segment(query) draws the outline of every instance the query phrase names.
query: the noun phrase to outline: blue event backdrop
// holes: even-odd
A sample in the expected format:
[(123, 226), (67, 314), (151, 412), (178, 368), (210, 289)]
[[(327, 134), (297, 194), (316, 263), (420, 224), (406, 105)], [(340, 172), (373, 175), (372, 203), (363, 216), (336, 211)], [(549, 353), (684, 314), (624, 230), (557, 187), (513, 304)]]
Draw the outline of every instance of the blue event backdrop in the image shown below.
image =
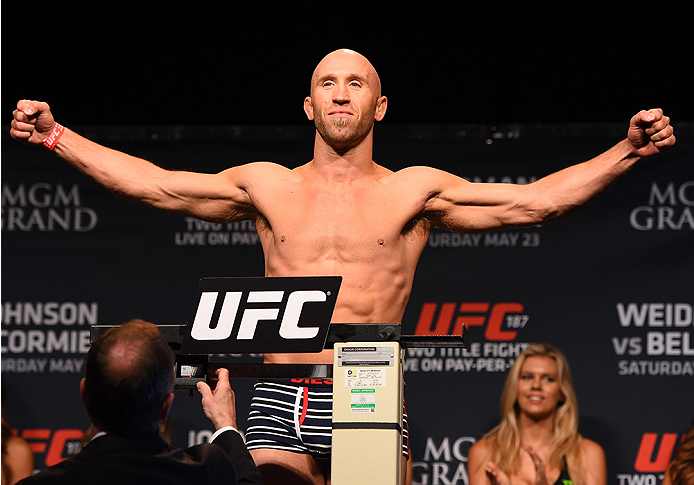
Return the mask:
[[(576, 214), (546, 226), (471, 235), (433, 231), (421, 260), (403, 325), (404, 333), (450, 332), (463, 322), (469, 327), (470, 346), (466, 351), (408, 349), (405, 360), (407, 409), (410, 416), (414, 484), (467, 484), (466, 456), (470, 445), (497, 422), (498, 403), (506, 372), (517, 353), (533, 341), (548, 341), (562, 348), (571, 364), (579, 401), (582, 433), (605, 446), (610, 484), (659, 483), (680, 438), (694, 418), (693, 272), (694, 268), (694, 126), (681, 123), (676, 148), (656, 159), (645, 161)], [(77, 393), (92, 324), (119, 324), (136, 317), (159, 323), (185, 324), (188, 320), (198, 278), (213, 276), (263, 276), (262, 253), (255, 230), (249, 223), (218, 225), (153, 210), (118, 199), (49, 153), (5, 139), (2, 148), (2, 414), (35, 449), (37, 470), (52, 465), (78, 451), (88, 420)], [(376, 126), (375, 161), (394, 170), (419, 163), (438, 167), (473, 181), (527, 183), (607, 149), (625, 136), (625, 124), (577, 125), (548, 124), (503, 126)], [(80, 126), (72, 128), (96, 141), (171, 168), (213, 172), (248, 161), (269, 160), (293, 167), (311, 159), (313, 129), (309, 126), (152, 127)], [(201, 411), (199, 397), (178, 392), (169, 426), (173, 443), (182, 447), (210, 438), (211, 426)], [(246, 415), (252, 381), (235, 380), (240, 416)]]

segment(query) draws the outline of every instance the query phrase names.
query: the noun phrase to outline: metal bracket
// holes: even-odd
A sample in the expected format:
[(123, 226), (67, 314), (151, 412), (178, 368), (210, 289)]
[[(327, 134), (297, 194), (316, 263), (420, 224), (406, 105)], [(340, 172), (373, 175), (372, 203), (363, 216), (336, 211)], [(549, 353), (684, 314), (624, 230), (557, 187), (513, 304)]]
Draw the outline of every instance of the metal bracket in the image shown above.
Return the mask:
[[(223, 367), (228, 368), (231, 378), (332, 378), (334, 366), (325, 364), (276, 364), (225, 362), (224, 355), (215, 354), (214, 362), (210, 362), (210, 354), (188, 355), (176, 353), (176, 371), (175, 390), (194, 390), (198, 381), (206, 381), (215, 375), (216, 368)], [(401, 335), (401, 324), (331, 324), (326, 338), (325, 349), (332, 349), (337, 342), (350, 342), (397, 341), (402, 348), (418, 348), (445, 347), (468, 348), (467, 328), (463, 326), (461, 335)], [(175, 352), (179, 350), (189, 325), (167, 324), (159, 324), (159, 330)], [(120, 325), (98, 325), (91, 326), (90, 337), (92, 343), (110, 329)]]

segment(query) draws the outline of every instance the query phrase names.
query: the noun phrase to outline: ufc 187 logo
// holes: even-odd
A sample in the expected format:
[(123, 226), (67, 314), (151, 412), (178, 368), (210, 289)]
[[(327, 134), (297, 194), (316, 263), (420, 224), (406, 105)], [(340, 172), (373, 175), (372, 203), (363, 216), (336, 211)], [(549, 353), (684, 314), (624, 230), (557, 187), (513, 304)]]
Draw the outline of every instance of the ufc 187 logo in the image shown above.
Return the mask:
[(525, 327), (529, 320), (529, 315), (524, 313), (524, 307), (521, 303), (513, 302), (492, 303), (486, 302), (439, 303), (423, 303), (415, 331), (415, 335), (461, 335), (463, 326), (469, 328), (475, 326), (484, 327), (484, 337), (490, 341), (510, 341), (515, 339), (519, 330)]

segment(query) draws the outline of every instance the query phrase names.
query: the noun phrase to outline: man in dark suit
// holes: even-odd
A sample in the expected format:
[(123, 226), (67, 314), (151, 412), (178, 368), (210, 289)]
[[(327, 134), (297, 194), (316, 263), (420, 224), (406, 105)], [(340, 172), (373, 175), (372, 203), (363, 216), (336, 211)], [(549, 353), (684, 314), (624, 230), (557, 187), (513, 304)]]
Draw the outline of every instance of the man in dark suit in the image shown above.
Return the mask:
[(77, 484), (185, 484), (263, 484), (262, 479), (236, 428), (235, 396), (230, 386), (228, 371), (222, 368), (217, 372), (218, 381), (213, 391), (206, 383), (198, 383), (204, 412), (217, 429), (210, 442), (183, 450), (170, 446), (160, 435), (161, 425), (166, 419), (173, 400), (174, 354), (156, 326), (140, 320), (134, 320), (107, 332), (93, 344), (86, 358), (85, 377), (80, 384), (81, 395), (88, 412), (95, 435), (79, 454), (20, 482), (24, 485), (64, 483)]

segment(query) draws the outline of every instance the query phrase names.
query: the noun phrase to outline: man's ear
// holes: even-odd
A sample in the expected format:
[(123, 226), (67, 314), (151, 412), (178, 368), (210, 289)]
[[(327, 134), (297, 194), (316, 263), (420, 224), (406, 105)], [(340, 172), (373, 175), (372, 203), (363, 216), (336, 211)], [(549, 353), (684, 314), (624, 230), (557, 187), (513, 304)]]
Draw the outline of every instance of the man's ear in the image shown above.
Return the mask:
[(377, 103), (375, 115), (375, 119), (376, 121), (380, 121), (384, 118), (387, 108), (387, 97), (383, 96), (381, 96), (377, 101)]
[(311, 98), (312, 97), (308, 96), (304, 99), (304, 110), (309, 120), (313, 120), (314, 118), (313, 108)]
[(85, 386), (86, 380), (87, 379), (83, 378), (82, 378), (79, 386), (80, 394), (82, 402), (86, 408)]
[(171, 408), (174, 397), (174, 393), (169, 393), (166, 398), (162, 406), (161, 415), (161, 421), (162, 423), (166, 422), (169, 413)]

